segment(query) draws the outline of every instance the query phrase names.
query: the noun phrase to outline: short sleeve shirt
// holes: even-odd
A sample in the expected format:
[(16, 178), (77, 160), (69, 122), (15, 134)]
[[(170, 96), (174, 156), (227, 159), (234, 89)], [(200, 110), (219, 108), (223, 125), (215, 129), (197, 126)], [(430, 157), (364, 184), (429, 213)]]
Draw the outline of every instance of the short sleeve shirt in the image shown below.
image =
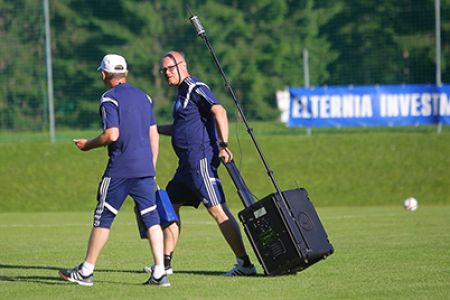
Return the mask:
[(217, 145), (216, 125), (214, 116), (211, 112), (211, 107), (216, 104), (220, 104), (215, 96), (207, 85), (197, 78), (190, 76), (181, 83), (178, 89), (178, 94), (173, 109), (172, 145), (179, 159), (181, 164), (197, 161), (202, 158), (216, 154), (218, 150)]
[(131, 178), (148, 177), (155, 176), (155, 172), (150, 142), (150, 135), (149, 131), (151, 126), (156, 124), (152, 101), (150, 97), (142, 91), (126, 83), (117, 85), (103, 94), (100, 103), (100, 112), (104, 129), (109, 128), (119, 128), (119, 137), (117, 141), (107, 146), (108, 150), (109, 160), (104, 175), (110, 177)]

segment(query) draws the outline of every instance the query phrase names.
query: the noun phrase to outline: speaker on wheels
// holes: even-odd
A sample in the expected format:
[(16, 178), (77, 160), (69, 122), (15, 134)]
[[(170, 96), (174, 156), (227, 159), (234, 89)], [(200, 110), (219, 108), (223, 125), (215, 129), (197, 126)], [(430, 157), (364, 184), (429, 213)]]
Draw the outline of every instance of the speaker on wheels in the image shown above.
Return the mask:
[(222, 67), (208, 38), (205, 29), (201, 23), (199, 18), (191, 13), (190, 20), (196, 31), (198, 36), (202, 38), (225, 82), (225, 85), (233, 99), (235, 104), (268, 174), (277, 192), (260, 200), (256, 201), (245, 183), (233, 161), (222, 161), (236, 186), (238, 194), (246, 208), (239, 213), (240, 220), (256, 254), (267, 275), (289, 274), (302, 270), (333, 253), (334, 250), (311, 202), (305, 189), (297, 189), (285, 191), (281, 190), (257, 142), (252, 130), (238, 101), (231, 85), (228, 81)]
[(316, 211), (308, 197), (306, 189), (295, 189), (293, 190), (283, 191), (283, 197), (276, 193), (271, 194), (247, 207), (239, 213), (240, 220), (262, 267), (268, 276), (295, 273), (304, 269), (332, 254), (334, 250), (322, 225)]

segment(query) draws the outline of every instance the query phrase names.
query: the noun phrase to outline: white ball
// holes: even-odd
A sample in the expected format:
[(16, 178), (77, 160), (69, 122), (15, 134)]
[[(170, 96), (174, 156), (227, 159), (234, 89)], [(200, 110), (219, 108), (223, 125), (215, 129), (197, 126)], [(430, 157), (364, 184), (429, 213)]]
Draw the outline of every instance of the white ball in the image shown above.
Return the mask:
[(410, 211), (415, 211), (418, 207), (418, 202), (415, 198), (411, 197), (408, 198), (403, 201), (403, 206), (405, 210)]

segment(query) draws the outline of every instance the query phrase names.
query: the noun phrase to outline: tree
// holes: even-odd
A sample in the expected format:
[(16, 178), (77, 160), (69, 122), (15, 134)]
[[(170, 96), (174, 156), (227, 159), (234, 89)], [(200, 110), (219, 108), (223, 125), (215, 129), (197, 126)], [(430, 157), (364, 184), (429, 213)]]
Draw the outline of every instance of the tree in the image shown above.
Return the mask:
[[(202, 19), (214, 47), (226, 73), (232, 83), (245, 111), (247, 116), (254, 119), (272, 119), (279, 114), (276, 109), (275, 92), (292, 83), (301, 84), (298, 74), (302, 74), (302, 65), (301, 60), (303, 48), (309, 46), (311, 51), (316, 51), (320, 57), (314, 58), (314, 65), (316, 69), (313, 80), (318, 84), (328, 77), (326, 65), (335, 59), (336, 54), (329, 50), (329, 44), (325, 38), (321, 37), (319, 29), (329, 20), (336, 10), (333, 6), (325, 6), (319, 9), (313, 6), (313, 1), (258, 1), (222, 1), (218, 3), (214, 1), (208, 1), (203, 7), (199, 5), (198, 16), (207, 16)], [(205, 65), (198, 73), (213, 74), (219, 74)], [(198, 60), (204, 65), (209, 63)], [(195, 52), (189, 45), (189, 51)], [(212, 82), (217, 85), (217, 80)], [(324, 52), (328, 54), (322, 56)]]
[(0, 94), (0, 125), (2, 129), (43, 129), (45, 122), (46, 110), (45, 97), (45, 61), (43, 43), (43, 16), (41, 3), (34, 1), (19, 0), (15, 1), (0, 0), (0, 38), (2, 42), (0, 49), (0, 79), (2, 83), (2, 88)]
[[(189, 7), (200, 17), (223, 68), (246, 114), (249, 119), (266, 120), (277, 118), (275, 92), (288, 86), (301, 86), (305, 84), (303, 78), (303, 49), (309, 49), (310, 85), (435, 83), (434, 0), (411, 1), (339, 0), (334, 1), (316, 0), (248, 0), (188, 0)], [(50, 2), (56, 121), (57, 127), (86, 128), (99, 127), (98, 100), (105, 88), (96, 69), (103, 55), (116, 52), (128, 58), (131, 83), (152, 95), (159, 121), (171, 119), (171, 108), (176, 90), (168, 87), (159, 70), (159, 59), (168, 50), (179, 50), (185, 54), (191, 72), (207, 82), (232, 115), (234, 105), (221, 77), (202, 40), (197, 35), (189, 20), (189, 13), (179, 0), (116, 0), (110, 1), (59, 0)], [(43, 129), (46, 125), (44, 25), (42, 2), (33, 0), (0, 0), (0, 36), (2, 43), (0, 50), (0, 77), (3, 83), (0, 95), (0, 127), (6, 129)], [(450, 0), (441, 0), (442, 32), (442, 78), (445, 83), (450, 77), (450, 69), (446, 57), (450, 56), (450, 21), (446, 18), (450, 13)]]
[[(413, 83), (434, 83), (435, 55), (434, 22), (434, 0), (410, 1), (412, 0), (384, 1), (367, 0), (363, 1), (345, 0), (339, 3), (345, 7), (324, 29), (329, 35), (332, 46), (340, 55), (338, 59), (328, 67), (332, 75), (329, 84), (390, 84)], [(442, 11), (448, 11), (448, 1), (442, 1)], [(444, 18), (443, 24), (447, 24)], [(443, 45), (449, 44), (444, 42)]]

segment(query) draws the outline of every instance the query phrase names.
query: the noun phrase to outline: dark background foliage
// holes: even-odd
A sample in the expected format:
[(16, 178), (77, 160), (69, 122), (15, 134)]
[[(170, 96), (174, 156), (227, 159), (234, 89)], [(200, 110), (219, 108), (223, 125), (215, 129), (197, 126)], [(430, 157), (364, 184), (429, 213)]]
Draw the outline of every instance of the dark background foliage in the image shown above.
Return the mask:
[[(278, 116), (275, 93), (289, 86), (305, 86), (304, 73), (303, 50), (308, 49), (310, 85), (414, 84), (419, 83), (432, 84), (436, 82), (435, 23), (434, 0), (389, 0), (385, 1), (365, 0), (341, 0), (331, 1), (309, 0), (268, 0), (240, 1), (194, 0), (181, 2), (177, 0), (102, 0), (94, 1), (72, 0), (50, 0), (50, 12), (56, 121), (58, 128), (98, 128), (98, 100), (104, 88), (96, 68), (105, 53), (117, 53), (127, 57), (130, 73), (129, 82), (148, 92), (154, 100), (159, 120), (169, 121), (174, 90), (169, 88), (158, 72), (160, 57), (169, 50), (176, 49), (184, 53), (192, 73), (206, 81), (228, 109), (232, 117), (235, 113), (234, 106), (222, 79), (203, 42), (196, 34), (190, 23), (186, 3), (200, 18), (207, 31), (208, 36), (248, 118), (254, 120), (275, 120)], [(46, 84), (44, 17), (42, 1), (30, 0), (0, 0), (0, 77), (3, 84), (0, 90), (0, 128), (8, 130), (42, 130), (48, 126)], [(450, 77), (450, 72), (445, 57), (450, 57), (450, 0), (441, 0), (442, 77), (444, 82)]]

